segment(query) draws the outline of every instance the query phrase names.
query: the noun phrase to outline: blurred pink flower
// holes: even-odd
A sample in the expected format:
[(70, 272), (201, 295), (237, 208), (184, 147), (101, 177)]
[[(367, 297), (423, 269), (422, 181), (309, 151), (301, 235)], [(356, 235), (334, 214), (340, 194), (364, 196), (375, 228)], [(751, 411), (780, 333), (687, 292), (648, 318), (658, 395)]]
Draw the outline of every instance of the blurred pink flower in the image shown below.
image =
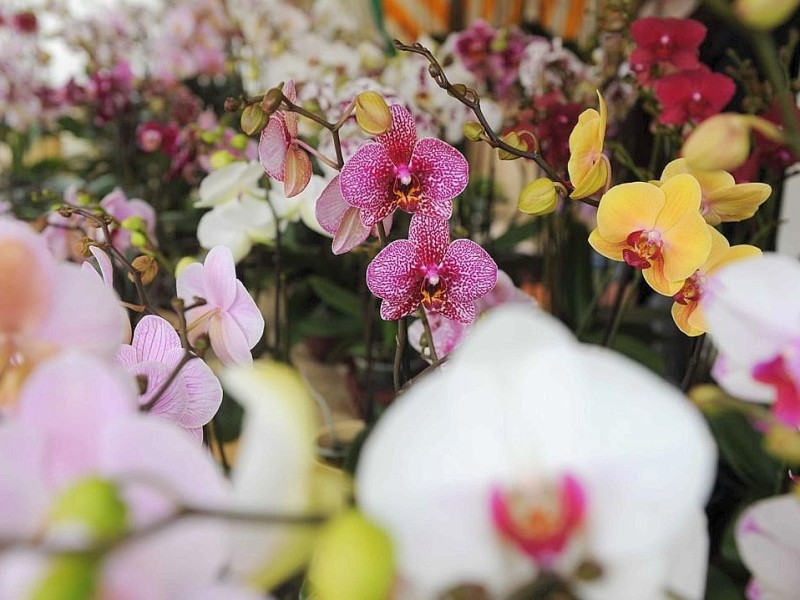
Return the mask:
[(184, 268), (177, 277), (177, 294), (188, 306), (194, 304), (200, 297), (207, 302), (203, 305), (192, 308), (186, 312), (190, 343), (194, 343), (200, 335), (208, 333), (212, 349), (220, 360), (226, 365), (239, 364), (252, 364), (251, 350), (262, 336), (264, 328), (264, 319), (255, 303), (241, 282), (236, 279), (234, 260), (230, 249), (224, 246), (217, 246), (209, 252), (203, 264), (195, 263)]
[(696, 68), (701, 65), (698, 57), (699, 47), (706, 35), (706, 27), (698, 21), (687, 19), (644, 17), (633, 22), (631, 26), (631, 35), (636, 45), (629, 60), (632, 69), (636, 74), (639, 84), (645, 85), (666, 74)]
[(448, 220), (452, 213), (452, 199), (461, 193), (467, 185), (469, 169), (466, 159), (454, 148), (445, 142), (435, 138), (425, 138), (418, 140), (416, 126), (412, 115), (402, 106), (395, 104), (390, 107), (393, 119), (392, 127), (385, 133), (375, 137), (375, 141), (361, 146), (342, 168), (339, 182), (342, 196), (349, 205), (360, 210), (360, 218), (363, 225), (370, 228), (394, 212), (397, 207), (407, 212)]
[(436, 218), (415, 214), (409, 228), (409, 239), (394, 241), (384, 248), (369, 265), (367, 271), (367, 285), (372, 293), (382, 299), (381, 316), (387, 320), (398, 319), (415, 311), (419, 306), (463, 323), (471, 323), (476, 317), (475, 300), (487, 294), (495, 285), (497, 278), (497, 266), (487, 252), (472, 240), (460, 239), (450, 243), (448, 222)]
[[(123, 190), (117, 187), (100, 201), (100, 207), (121, 224), (128, 217), (139, 217), (145, 222), (149, 239), (156, 244), (156, 234), (155, 230), (156, 214), (152, 206), (143, 200), (139, 199), (129, 199)], [(124, 252), (131, 247), (131, 232), (121, 226), (113, 226), (111, 230), (112, 237), (111, 242), (119, 251)]]
[(732, 98), (736, 90), (735, 82), (729, 77), (723, 74), (713, 72), (704, 65), (696, 69), (670, 74), (658, 80), (655, 84), (655, 94), (663, 109), (658, 118), (661, 123), (672, 125), (683, 125), (690, 121), (696, 124), (720, 112)]
[[(146, 406), (153, 402), (154, 397), (171, 375), (185, 353), (179, 337), (172, 325), (163, 318), (153, 315), (147, 315), (137, 324), (131, 345), (121, 345), (117, 353), (116, 361), (138, 377), (144, 377), (145, 385), (139, 396), (139, 405)], [(222, 400), (222, 389), (218, 380), (206, 363), (199, 358), (194, 358), (184, 365), (172, 382), (150, 408), (152, 414), (160, 415), (184, 428), (200, 442), (203, 438), (202, 426), (208, 423), (218, 410)]]

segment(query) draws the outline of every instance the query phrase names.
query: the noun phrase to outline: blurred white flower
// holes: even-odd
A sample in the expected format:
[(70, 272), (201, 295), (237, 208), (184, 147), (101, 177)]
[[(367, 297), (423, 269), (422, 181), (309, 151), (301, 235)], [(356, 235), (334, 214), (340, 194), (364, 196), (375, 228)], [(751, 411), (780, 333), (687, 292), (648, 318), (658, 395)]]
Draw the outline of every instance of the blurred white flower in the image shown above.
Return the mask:
[(264, 175), (264, 170), (258, 161), (237, 161), (210, 173), (201, 181), (199, 188), (199, 200), (195, 203), (195, 207), (204, 208), (219, 206), (238, 198), (248, 197), (253, 198), (266, 198), (266, 191), (257, 184)]

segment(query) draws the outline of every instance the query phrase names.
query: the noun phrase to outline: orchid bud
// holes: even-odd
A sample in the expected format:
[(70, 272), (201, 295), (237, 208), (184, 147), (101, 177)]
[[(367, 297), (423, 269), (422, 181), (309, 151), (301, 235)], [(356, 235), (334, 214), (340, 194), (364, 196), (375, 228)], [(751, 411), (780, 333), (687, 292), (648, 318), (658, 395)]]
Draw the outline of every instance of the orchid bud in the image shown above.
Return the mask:
[(204, 131), (200, 134), (200, 138), (203, 143), (211, 145), (218, 141), (219, 137), (219, 133), (216, 131)]
[(469, 89), (466, 85), (459, 83), (452, 85), (452, 90), (447, 90), (448, 94), (454, 97), (458, 95), (463, 96), (467, 93)]
[(722, 113), (711, 117), (700, 123), (685, 141), (681, 153), (686, 159), (687, 164), (693, 169), (704, 170), (721, 170), (730, 171), (735, 169), (747, 159), (750, 149), (750, 127), (746, 118), (742, 115), (734, 113)]
[(241, 115), (240, 122), (240, 126), (246, 135), (254, 135), (262, 131), (269, 121), (269, 117), (259, 105), (252, 104), (245, 107)]
[(386, 102), (382, 96), (372, 91), (366, 91), (361, 93), (356, 97), (355, 108), (356, 121), (363, 131), (371, 135), (378, 135), (387, 131), (392, 126), (392, 115)]
[(351, 510), (333, 519), (320, 532), (315, 553), (309, 568), (308, 578), (317, 600), (369, 600), (389, 597), (394, 580), (394, 561), (391, 543), (386, 533), (355, 510)]
[[(510, 146), (522, 152), (528, 152), (530, 148), (528, 143), (519, 132), (513, 131), (502, 136), (501, 140)], [(501, 148), (498, 155), (501, 160), (514, 160), (520, 158), (519, 155), (503, 149)]]
[[(144, 285), (149, 285), (154, 280), (158, 273), (159, 269), (158, 263), (154, 257), (149, 255), (140, 255), (132, 261), (131, 266), (140, 274), (141, 280)], [(133, 276), (129, 272), (129, 278), (132, 282), (134, 280)]]
[(734, 4), (734, 11), (742, 23), (754, 29), (763, 30), (770, 30), (784, 23), (794, 12), (800, 4), (800, 0), (737, 0)]
[(60, 493), (53, 504), (49, 514), (49, 522), (57, 529), (62, 527), (74, 530), (77, 526), (83, 529), (96, 541), (110, 541), (124, 534), (129, 525), (127, 507), (122, 499), (117, 486), (114, 482), (96, 477), (89, 477), (78, 481)]
[(768, 430), (764, 438), (764, 444), (765, 448), (770, 454), (784, 462), (791, 465), (800, 465), (800, 433), (795, 429), (781, 425), (776, 425)]
[(81, 237), (73, 243), (72, 248), (73, 252), (78, 256), (81, 256), (87, 258), (91, 256), (90, 247), (94, 242), (90, 238), (86, 237)]
[(275, 112), (279, 108), (284, 97), (282, 91), (282, 83), (281, 85), (271, 89), (265, 94), (261, 102), (260, 106), (264, 113), (269, 116)]
[(463, 131), (465, 138), (471, 141), (476, 142), (480, 141), (483, 137), (484, 133), (484, 129), (482, 125), (478, 122), (474, 121), (466, 121), (463, 126)]
[(558, 201), (558, 194), (554, 182), (548, 178), (538, 178), (525, 186), (521, 192), (518, 201), (518, 208), (521, 212), (537, 216), (541, 216), (552, 213), (556, 209)]
[(54, 557), (48, 562), (46, 570), (37, 579), (36, 584), (25, 597), (34, 600), (58, 598), (86, 598), (90, 596), (96, 585), (99, 577), (100, 561), (96, 556), (81, 554), (62, 554)]
[(213, 170), (219, 169), (228, 165), (235, 161), (236, 159), (231, 153), (226, 150), (219, 150), (211, 154), (209, 161), (210, 165)]
[(131, 233), (130, 240), (131, 245), (136, 248), (142, 249), (148, 247), (148, 240), (147, 235), (140, 231), (135, 231)]
[(120, 224), (123, 229), (130, 231), (143, 231), (147, 229), (147, 225), (143, 218), (137, 215), (133, 215), (124, 219)]
[(241, 151), (245, 150), (249, 142), (249, 138), (244, 134), (235, 134), (231, 139), (229, 143), (235, 149)]

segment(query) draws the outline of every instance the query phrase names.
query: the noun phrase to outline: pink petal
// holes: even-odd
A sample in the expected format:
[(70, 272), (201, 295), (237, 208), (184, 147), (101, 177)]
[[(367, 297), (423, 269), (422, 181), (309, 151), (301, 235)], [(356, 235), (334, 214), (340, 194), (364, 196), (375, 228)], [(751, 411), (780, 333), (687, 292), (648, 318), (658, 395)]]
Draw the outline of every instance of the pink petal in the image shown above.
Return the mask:
[(412, 217), (409, 227), (409, 241), (417, 246), (419, 259), (422, 265), (437, 265), (442, 262), (450, 240), (448, 221), (416, 214)]
[(410, 298), (419, 301), (419, 290), (422, 280), (422, 276), (420, 271), (421, 265), (417, 246), (408, 240), (396, 240), (381, 250), (368, 266), (366, 278), (369, 289), (375, 296), (394, 303), (403, 302)]
[(241, 282), (237, 280), (236, 285), (236, 296), (233, 303), (227, 312), (234, 320), (243, 333), (248, 344), (248, 348), (252, 348), (260, 340), (264, 330), (265, 324), (263, 316), (247, 290)]
[[(488, 253), (476, 243), (467, 239), (460, 239), (454, 241), (449, 247), (442, 262), (442, 270), (446, 272), (448, 288), (447, 290), (448, 298), (455, 302), (470, 302), (485, 295), (495, 286), (497, 278), (497, 266)], [(471, 310), (474, 314), (474, 305)]]
[[(146, 378), (147, 384), (145, 392), (140, 396), (139, 400), (141, 407), (150, 404), (157, 393), (172, 374), (174, 367), (158, 362), (147, 361), (134, 365), (130, 370), (133, 374)], [(150, 412), (155, 415), (162, 416), (173, 422), (177, 423), (186, 410), (187, 398), (179, 377), (176, 377), (159, 397)]]
[[(97, 261), (101, 276), (103, 281), (106, 286), (113, 289), (113, 265), (108, 254), (96, 246), (88, 246), (91, 253)], [(84, 263), (86, 266), (88, 263)]]
[(395, 205), (389, 194), (389, 189), (395, 177), (394, 166), (386, 148), (380, 144), (368, 143), (359, 148), (353, 156), (344, 164), (340, 176), (340, 186), (342, 195), (347, 203), (358, 208), (363, 208), (388, 204)]
[(203, 442), (204, 437), (203, 428), (201, 427), (194, 428), (186, 428), (185, 430), (190, 436), (193, 440), (199, 444)]
[(224, 365), (242, 365), (247, 366), (252, 364), (252, 357), (249, 346), (244, 334), (232, 316), (225, 313), (220, 313), (209, 320), (209, 337), (212, 348), (217, 356)]
[(396, 320), (408, 315), (415, 311), (418, 307), (420, 303), (420, 299), (418, 298), (409, 297), (397, 302), (393, 302), (386, 300), (382, 302), (380, 310), (381, 317), (385, 320)]
[(197, 298), (205, 298), (206, 293), (203, 273), (204, 269), (203, 265), (199, 263), (193, 263), (186, 266), (177, 277), (176, 282), (176, 295), (184, 301), (187, 306), (195, 303)]
[(339, 255), (349, 251), (362, 243), (369, 237), (371, 230), (361, 222), (361, 211), (354, 207), (348, 207), (343, 216), (334, 237), (332, 244), (332, 250), (335, 255)]
[(47, 488), (39, 473), (41, 458), (44, 452), (44, 441), (35, 428), (19, 421), (8, 420), (0, 424), (0, 470), (3, 474), (0, 484), (0, 537), (33, 537), (40, 530), (42, 517), (46, 511), (50, 500)]
[(266, 173), (271, 177), (279, 181), (283, 181), (286, 155), (290, 141), (284, 117), (281, 113), (271, 114), (268, 124), (262, 131), (259, 142), (258, 149), (259, 160)]
[(451, 320), (464, 324), (469, 324), (475, 321), (476, 317), (476, 309), (473, 301), (460, 301), (449, 298), (440, 309), (441, 314)]
[(393, 202), (387, 202), (360, 209), (360, 219), (363, 225), (368, 228), (374, 227), (378, 222), (387, 220), (391, 218), (396, 206)]
[(312, 166), (311, 161), (307, 153), (303, 150), (294, 146), (290, 146), (286, 153), (284, 175), (284, 191), (287, 198), (295, 196), (302, 192), (307, 187), (312, 175)]
[(164, 362), (166, 353), (170, 350), (181, 347), (180, 339), (176, 331), (168, 321), (156, 315), (147, 315), (141, 319), (135, 328), (132, 345), (137, 351), (137, 356), (140, 362), (149, 361)]
[(432, 203), (436, 203), (455, 198), (465, 189), (469, 178), (469, 169), (467, 161), (462, 154), (444, 141), (434, 138), (425, 138), (418, 141), (414, 149), (411, 170), (419, 178), (424, 196)]
[(234, 259), (231, 250), (225, 246), (215, 246), (207, 255), (204, 262), (203, 274), (205, 298), (209, 305), (217, 307), (223, 310), (227, 310), (233, 302), (236, 296), (236, 276)]
[(375, 137), (375, 141), (385, 148), (391, 161), (396, 165), (408, 165), (411, 160), (412, 154), (417, 138), (416, 124), (410, 112), (398, 103), (389, 107), (392, 114), (392, 126), (387, 132)]
[(200, 428), (211, 420), (218, 410), (221, 404), (223, 395), (221, 384), (210, 368), (203, 360), (196, 358), (188, 362), (183, 368), (180, 375), (186, 394), (186, 403), (183, 414), (179, 417), (179, 423), (187, 429)]
[(317, 200), (315, 213), (317, 220), (323, 229), (328, 233), (332, 235), (336, 234), (345, 212), (349, 207), (342, 194), (339, 185), (339, 175), (336, 175), (327, 185), (322, 192)]

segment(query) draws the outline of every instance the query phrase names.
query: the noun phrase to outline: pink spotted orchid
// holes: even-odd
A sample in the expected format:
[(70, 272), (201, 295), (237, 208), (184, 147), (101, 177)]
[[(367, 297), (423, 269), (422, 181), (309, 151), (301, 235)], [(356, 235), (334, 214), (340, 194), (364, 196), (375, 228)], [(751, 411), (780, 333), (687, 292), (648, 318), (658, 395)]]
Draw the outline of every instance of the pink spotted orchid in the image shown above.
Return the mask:
[(242, 283), (236, 279), (234, 259), (230, 250), (224, 246), (217, 246), (209, 252), (203, 264), (195, 263), (186, 266), (177, 276), (177, 295), (189, 306), (196, 304), (199, 298), (205, 300), (205, 305), (191, 307), (186, 314), (190, 343), (194, 343), (200, 336), (207, 333), (213, 350), (223, 364), (252, 364), (251, 350), (262, 336), (264, 328), (264, 319), (254, 301)]
[(709, 278), (701, 304), (706, 318), (709, 335), (720, 352), (711, 374), (729, 394), (747, 400), (772, 403), (772, 412), (779, 419), (791, 427), (800, 426), (800, 265), (795, 259), (767, 252), (760, 260), (744, 260), (725, 266)]
[[(297, 113), (277, 111), (271, 115), (267, 125), (262, 131), (258, 147), (258, 154), (261, 164), (268, 175), (273, 178), (284, 183), (285, 197), (292, 197), (303, 191), (310, 181), (312, 174), (312, 165), (308, 154), (299, 146)], [(290, 102), (295, 102), (297, 98), (294, 82), (290, 80), (283, 89), (283, 93)]]
[[(144, 389), (140, 390), (139, 403), (144, 406), (152, 404), (150, 411), (180, 425), (199, 441), (203, 438), (202, 426), (209, 422), (220, 406), (222, 399), (222, 389), (218, 380), (206, 363), (196, 357), (183, 366), (171, 384), (161, 393), (162, 388), (184, 355), (178, 335), (173, 327), (163, 318), (153, 315), (147, 315), (137, 324), (131, 344), (122, 345), (117, 352), (116, 361), (137, 376), (144, 385)], [(154, 397), (160, 391), (160, 397)]]
[(409, 239), (393, 241), (379, 253), (367, 268), (367, 285), (372, 293), (382, 299), (381, 316), (387, 320), (395, 320), (414, 312), (419, 306), (463, 323), (470, 323), (476, 319), (475, 300), (485, 295), (495, 286), (497, 278), (497, 266), (487, 252), (472, 240), (460, 239), (450, 243), (449, 228), (447, 221), (419, 214), (413, 217), (409, 229)]
[(449, 144), (436, 138), (417, 139), (417, 131), (413, 116), (403, 107), (396, 104), (391, 106), (392, 126), (386, 133), (377, 136), (374, 141), (361, 146), (342, 168), (340, 182), (342, 196), (349, 205), (359, 209), (361, 222), (366, 228), (371, 228), (399, 208), (403, 211), (448, 220), (452, 213), (452, 199), (463, 191), (468, 181), (468, 165), (465, 158)]

